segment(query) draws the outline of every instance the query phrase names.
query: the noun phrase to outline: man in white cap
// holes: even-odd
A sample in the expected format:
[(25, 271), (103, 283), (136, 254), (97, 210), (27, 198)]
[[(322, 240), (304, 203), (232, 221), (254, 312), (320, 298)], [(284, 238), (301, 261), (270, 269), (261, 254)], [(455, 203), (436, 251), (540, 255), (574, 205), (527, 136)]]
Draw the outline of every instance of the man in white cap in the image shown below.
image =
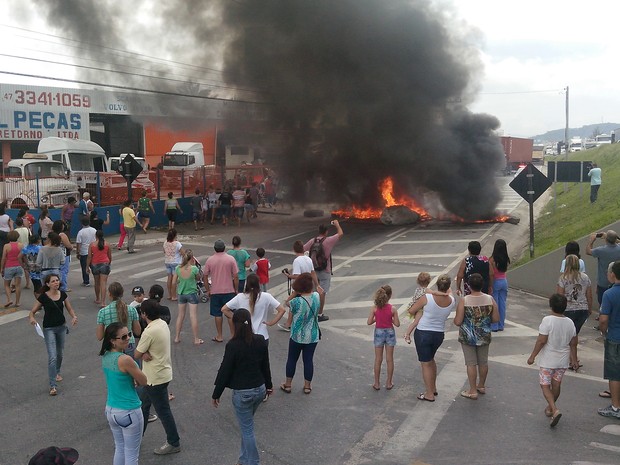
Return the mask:
[[(215, 342), (223, 342), (223, 315), (221, 310), (223, 306), (235, 297), (238, 286), (238, 267), (235, 258), (225, 253), (225, 244), (223, 240), (219, 239), (214, 242), (215, 254), (208, 258), (204, 267), (204, 281), (209, 295), (210, 293), (210, 313), (215, 319), (217, 335), (211, 340)], [(229, 320), (231, 335), (233, 334), (233, 329), (232, 320)]]

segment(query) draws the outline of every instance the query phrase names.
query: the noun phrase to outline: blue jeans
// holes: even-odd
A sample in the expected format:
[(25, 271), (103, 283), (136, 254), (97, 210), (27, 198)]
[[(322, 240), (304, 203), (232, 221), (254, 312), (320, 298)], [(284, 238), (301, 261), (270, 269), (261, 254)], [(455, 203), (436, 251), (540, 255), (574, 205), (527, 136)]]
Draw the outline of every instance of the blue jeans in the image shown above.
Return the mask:
[(264, 384), (259, 387), (250, 389), (238, 390), (233, 390), (232, 398), (232, 402), (239, 425), (241, 436), (241, 445), (238, 463), (242, 465), (258, 465), (260, 461), (254, 433), (254, 424), (253, 417), (258, 407), (262, 402), (266, 394), (266, 389)]
[(318, 343), (301, 344), (289, 339), (288, 355), (285, 369), (287, 378), (293, 378), (296, 370), (296, 365), (301, 353), (304, 367), (304, 380), (312, 382), (314, 369), (313, 364), (313, 357), (317, 344)]
[[(144, 418), (148, 418), (150, 412), (151, 404), (154, 408), (159, 418), (166, 433), (167, 439), (167, 443), (178, 448), (180, 444), (180, 440), (175, 421), (170, 408), (167, 388), (169, 383), (158, 384), (160, 385), (145, 385), (140, 393), (140, 398), (142, 402), (142, 412)], [(145, 432), (149, 423), (144, 421), (143, 431)]]
[(504, 325), (506, 314), (506, 305), (508, 286), (507, 280), (504, 278), (494, 280), (493, 289), (493, 297), (497, 303), (500, 319), (499, 323), (492, 323), (491, 328), (493, 331), (502, 330), (504, 329)]
[(144, 420), (141, 409), (128, 410), (113, 408), (106, 405), (105, 412), (109, 425), (113, 435), (115, 446), (113, 465), (137, 465), (138, 463), (140, 449), (144, 424)]
[(90, 283), (90, 279), (89, 274), (87, 271), (87, 261), (88, 255), (79, 255), (79, 258), (82, 272), (82, 276), (83, 284), (88, 284)]
[(43, 328), (44, 337), (48, 354), (48, 375), (50, 387), (57, 387), (56, 376), (60, 373), (63, 357), (63, 351), (67, 332), (67, 328), (64, 324), (60, 326)]
[(68, 289), (67, 280), (69, 272), (71, 260), (71, 256), (69, 255), (70, 256), (65, 256), (65, 261), (63, 265), (61, 265), (60, 272), (60, 279), (61, 283), (60, 290), (65, 291)]

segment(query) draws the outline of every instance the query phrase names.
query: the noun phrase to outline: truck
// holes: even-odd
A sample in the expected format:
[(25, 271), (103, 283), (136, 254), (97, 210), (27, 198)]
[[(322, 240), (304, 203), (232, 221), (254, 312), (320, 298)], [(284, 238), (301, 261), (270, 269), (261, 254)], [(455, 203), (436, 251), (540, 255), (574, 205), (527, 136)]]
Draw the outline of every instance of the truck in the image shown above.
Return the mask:
[(176, 170), (197, 168), (204, 166), (204, 153), (203, 144), (198, 142), (176, 142), (173, 146), (170, 152), (167, 152), (162, 159), (162, 165), (163, 169)]
[(582, 139), (579, 137), (574, 137), (570, 139), (569, 148), (569, 152), (576, 152), (584, 150), (584, 145)]
[[(110, 167), (110, 172), (118, 172), (121, 161), (129, 154), (121, 154), (118, 156), (110, 157), (108, 160)], [(144, 157), (138, 157), (133, 154), (131, 154), (138, 163), (142, 166), (143, 172), (149, 172), (149, 166)]]
[(59, 161), (49, 160), (45, 154), (25, 153), (22, 159), (13, 159), (8, 162), (0, 188), (2, 200), (7, 202), (10, 208), (20, 208), (24, 206), (35, 208), (43, 205), (54, 206), (63, 206), (69, 197), (79, 198), (78, 184), (68, 178), (63, 164)]
[(526, 166), (525, 165), (532, 162), (533, 150), (533, 140), (531, 139), (508, 136), (501, 136), (500, 139), (504, 152), (506, 161), (505, 175), (509, 175), (518, 169), (520, 165)]

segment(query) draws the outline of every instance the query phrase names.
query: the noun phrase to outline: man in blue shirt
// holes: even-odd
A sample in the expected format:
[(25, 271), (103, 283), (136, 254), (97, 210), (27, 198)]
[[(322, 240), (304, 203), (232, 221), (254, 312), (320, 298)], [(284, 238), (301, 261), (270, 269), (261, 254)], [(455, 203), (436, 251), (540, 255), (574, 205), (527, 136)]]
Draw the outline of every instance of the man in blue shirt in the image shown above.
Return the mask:
[(613, 282), (613, 286), (603, 294), (603, 298), (600, 311), (599, 326), (601, 332), (605, 337), (604, 368), (604, 378), (609, 381), (609, 391), (611, 395), (611, 405), (597, 410), (601, 416), (620, 418), (620, 261), (615, 261), (610, 265), (610, 269), (608, 275), (609, 280)]

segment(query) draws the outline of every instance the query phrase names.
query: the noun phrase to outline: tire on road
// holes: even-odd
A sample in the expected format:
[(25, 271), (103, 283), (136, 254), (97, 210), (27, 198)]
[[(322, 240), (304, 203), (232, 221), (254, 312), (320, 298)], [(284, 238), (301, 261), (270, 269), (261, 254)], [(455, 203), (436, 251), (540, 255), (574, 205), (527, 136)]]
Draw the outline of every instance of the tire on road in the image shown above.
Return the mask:
[(305, 210), (304, 213), (304, 217), (323, 217), (324, 215), (324, 211), (319, 209), (312, 209), (308, 210)]

